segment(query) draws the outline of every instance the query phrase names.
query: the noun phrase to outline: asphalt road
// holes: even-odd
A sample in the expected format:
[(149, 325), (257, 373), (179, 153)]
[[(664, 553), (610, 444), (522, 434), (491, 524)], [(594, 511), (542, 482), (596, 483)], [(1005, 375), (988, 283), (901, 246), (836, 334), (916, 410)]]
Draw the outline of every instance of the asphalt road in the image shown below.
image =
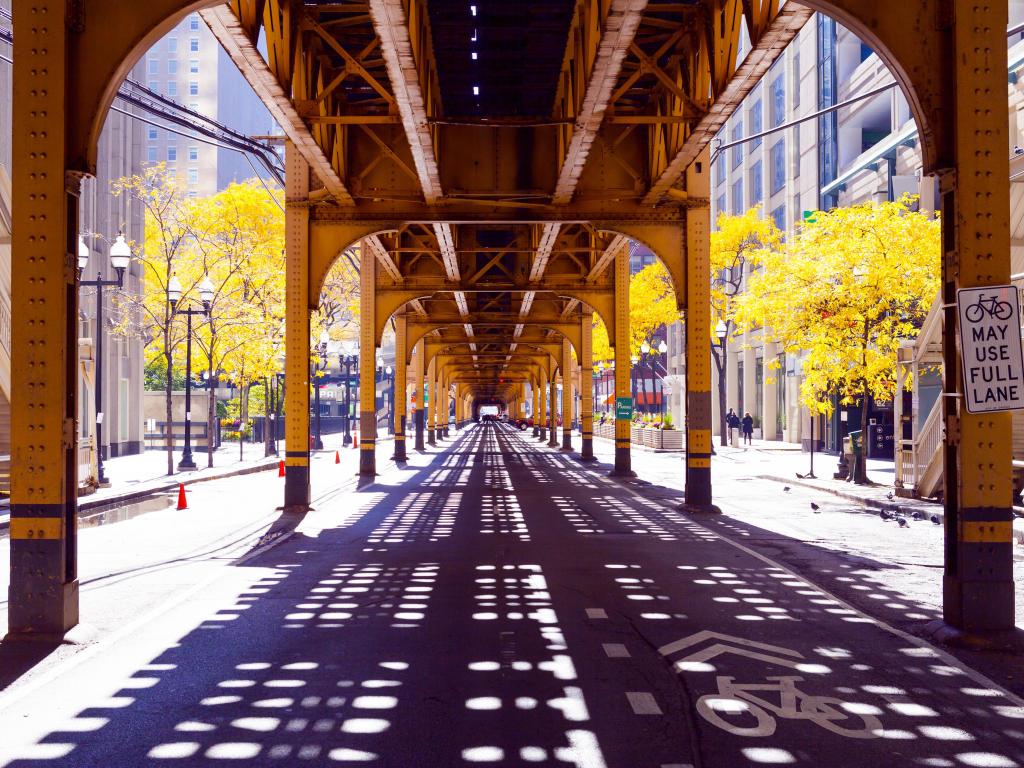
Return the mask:
[(658, 501), (500, 424), (472, 428), (425, 461), (386, 471), (373, 486), (324, 495), (293, 537), (266, 554), (237, 566), (132, 632), (96, 646), (50, 679), (40, 679), (0, 711), (0, 766), (372, 765), (400, 768), (489, 765), (537, 765), (624, 768), (739, 768), (745, 766), (1024, 766), (1024, 711), (1019, 702), (943, 652), (880, 623), (742, 543), (743, 537), (674, 511), (670, 495)]

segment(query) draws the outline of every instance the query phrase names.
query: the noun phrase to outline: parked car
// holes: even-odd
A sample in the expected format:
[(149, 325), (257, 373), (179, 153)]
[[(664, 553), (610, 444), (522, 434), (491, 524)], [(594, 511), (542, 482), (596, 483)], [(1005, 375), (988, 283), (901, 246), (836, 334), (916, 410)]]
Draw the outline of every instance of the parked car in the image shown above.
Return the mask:
[(534, 425), (534, 421), (532, 417), (522, 417), (516, 421), (516, 425), (520, 430), (524, 430), (528, 428), (532, 428)]

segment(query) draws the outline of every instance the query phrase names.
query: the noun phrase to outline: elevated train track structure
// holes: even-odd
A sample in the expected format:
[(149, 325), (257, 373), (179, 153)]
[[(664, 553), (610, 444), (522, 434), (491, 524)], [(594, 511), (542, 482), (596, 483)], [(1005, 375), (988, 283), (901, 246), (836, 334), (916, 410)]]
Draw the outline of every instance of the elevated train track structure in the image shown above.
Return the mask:
[[(286, 133), (286, 509), (309, 506), (309, 319), (330, 266), (348, 247), (361, 242), (360, 348), (371, 351), (393, 320), (398, 348), (395, 407), (396, 457), (401, 459), (416, 424), (433, 440), (444, 434), (450, 397), (464, 420), (478, 403), (500, 401), (516, 409), (530, 393), (543, 430), (554, 429), (554, 384), (563, 381), (563, 413), (571, 412), (573, 369), (579, 367), (583, 458), (591, 458), (591, 328), (594, 315), (605, 321), (616, 359), (615, 395), (629, 399), (628, 241), (642, 241), (666, 264), (687, 330), (686, 496), (690, 511), (712, 510), (709, 269), (709, 141), (816, 9), (833, 15), (877, 49), (907, 96), (920, 128), (926, 173), (937, 176), (942, 201), (945, 297), (951, 303), (958, 287), (1008, 283), (1009, 249), (1005, 96), (1006, 4), (981, 0), (814, 0), (801, 4), (776, 0), (530, 0), (473, 4), (448, 0), (357, 0), (353, 2), (234, 0), (227, 4), (165, 0), (128, 4), (115, 0), (15, 0), (14, 366), (11, 631), (19, 635), (60, 634), (79, 620), (75, 557), (76, 269), (78, 180), (94, 170), (97, 137), (109, 106), (134, 60), (187, 13), (197, 9)], [(1012, 626), (1010, 416), (972, 416), (960, 410), (956, 373), (946, 381), (947, 532), (946, 617), (956, 627), (981, 631)], [(361, 474), (375, 473), (374, 354), (362, 354)], [(628, 418), (616, 420), (615, 474), (630, 474)], [(952, 313), (945, 337), (947, 371), (959, 372)], [(406, 413), (406, 391), (431, 410)], [(573, 448), (566, 423), (560, 444)]]

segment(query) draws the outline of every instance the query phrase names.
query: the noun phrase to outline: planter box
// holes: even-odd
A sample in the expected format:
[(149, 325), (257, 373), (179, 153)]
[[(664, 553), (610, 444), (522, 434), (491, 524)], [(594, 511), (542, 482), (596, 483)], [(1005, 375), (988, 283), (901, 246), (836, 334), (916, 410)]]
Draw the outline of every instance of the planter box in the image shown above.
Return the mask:
[(630, 439), (632, 443), (638, 444), (642, 444), (641, 428), (631, 425), (630, 430)]
[(661, 430), (662, 442), (662, 448), (666, 450), (672, 450), (679, 451), (683, 450), (685, 432), (682, 430)]
[(643, 445), (650, 448), (659, 449), (662, 447), (662, 431), (657, 429), (643, 429)]

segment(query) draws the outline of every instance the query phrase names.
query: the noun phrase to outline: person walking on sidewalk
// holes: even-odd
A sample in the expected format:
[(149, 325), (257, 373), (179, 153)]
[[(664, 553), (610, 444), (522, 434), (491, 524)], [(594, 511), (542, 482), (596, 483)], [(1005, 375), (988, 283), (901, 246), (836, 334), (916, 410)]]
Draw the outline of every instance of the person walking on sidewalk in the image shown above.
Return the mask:
[(726, 423), (729, 435), (729, 444), (732, 448), (737, 446), (737, 434), (741, 424), (740, 418), (739, 417), (732, 408), (730, 408), (726, 417)]
[(742, 420), (743, 439), (745, 444), (749, 446), (752, 442), (753, 424), (753, 419), (749, 412), (746, 412)]

